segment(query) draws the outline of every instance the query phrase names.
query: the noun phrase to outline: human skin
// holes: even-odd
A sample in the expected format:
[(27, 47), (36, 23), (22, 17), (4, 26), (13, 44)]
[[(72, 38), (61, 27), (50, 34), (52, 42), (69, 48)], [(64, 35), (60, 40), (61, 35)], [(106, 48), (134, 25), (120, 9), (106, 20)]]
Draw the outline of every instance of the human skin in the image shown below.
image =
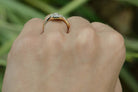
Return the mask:
[(24, 25), (24, 27), (20, 34), (14, 42), (12, 47), (8, 55), (6, 72), (5, 74), (2, 92), (122, 92), (121, 85), (119, 79), (119, 73), (123, 64), (125, 60), (125, 49), (124, 40), (122, 36), (116, 31), (110, 27), (104, 24), (96, 22), (91, 23), (85, 19), (80, 17), (70, 17), (68, 20), (71, 26), (69, 30), (71, 32), (67, 33), (67, 27), (65, 23), (61, 21), (49, 21), (44, 27), (44, 33), (43, 30), (43, 20), (36, 18), (32, 19)]

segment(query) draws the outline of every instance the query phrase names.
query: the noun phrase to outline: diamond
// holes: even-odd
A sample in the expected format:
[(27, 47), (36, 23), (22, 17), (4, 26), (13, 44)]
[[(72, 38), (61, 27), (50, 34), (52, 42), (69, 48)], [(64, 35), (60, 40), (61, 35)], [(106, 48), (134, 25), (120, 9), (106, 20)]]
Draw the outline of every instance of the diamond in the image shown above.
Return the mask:
[(63, 17), (63, 16), (57, 13), (54, 13), (49, 16), (56, 18)]
[[(45, 20), (44, 25), (49, 21), (63, 21), (67, 26), (68, 30), (70, 28), (70, 24), (66, 19), (65, 17), (57, 13), (55, 13), (51, 14), (48, 18), (46, 16)], [(69, 31), (69, 30), (66, 32), (68, 33)], [(44, 29), (44, 26), (43, 27)]]

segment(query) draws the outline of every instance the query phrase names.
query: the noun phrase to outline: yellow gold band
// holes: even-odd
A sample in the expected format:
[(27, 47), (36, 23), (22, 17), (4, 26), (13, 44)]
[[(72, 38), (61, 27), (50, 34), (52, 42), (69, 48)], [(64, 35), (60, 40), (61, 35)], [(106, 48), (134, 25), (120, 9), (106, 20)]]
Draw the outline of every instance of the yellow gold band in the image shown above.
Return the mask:
[[(43, 27), (44, 27), (47, 22), (50, 21), (63, 21), (67, 26), (67, 33), (69, 33), (70, 24), (69, 23), (63, 16), (56, 13), (53, 14), (52, 14), (47, 18), (45, 18)], [(43, 28), (43, 29), (44, 29), (45, 28)]]

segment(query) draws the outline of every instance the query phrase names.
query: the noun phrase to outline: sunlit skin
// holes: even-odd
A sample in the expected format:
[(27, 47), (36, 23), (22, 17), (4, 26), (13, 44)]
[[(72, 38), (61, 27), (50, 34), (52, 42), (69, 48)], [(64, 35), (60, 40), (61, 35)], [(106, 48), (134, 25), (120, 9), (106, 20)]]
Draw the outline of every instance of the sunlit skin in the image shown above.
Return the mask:
[(44, 32), (42, 32), (43, 26), (43, 20), (36, 18), (32, 19), (25, 24), (23, 29), (20, 34), (14, 42), (12, 47), (9, 53), (7, 61), (7, 66), (5, 75), (4, 80), (2, 92), (122, 92), (121, 85), (119, 79), (119, 73), (123, 64), (125, 60), (125, 49), (124, 40), (122, 36), (117, 31), (106, 25), (101, 23), (95, 22), (91, 23), (85, 19), (80, 17), (71, 17), (67, 19), (69, 20), (70, 26), (69, 32), (67, 35), (67, 27), (65, 23), (61, 21), (49, 21), (44, 27)]

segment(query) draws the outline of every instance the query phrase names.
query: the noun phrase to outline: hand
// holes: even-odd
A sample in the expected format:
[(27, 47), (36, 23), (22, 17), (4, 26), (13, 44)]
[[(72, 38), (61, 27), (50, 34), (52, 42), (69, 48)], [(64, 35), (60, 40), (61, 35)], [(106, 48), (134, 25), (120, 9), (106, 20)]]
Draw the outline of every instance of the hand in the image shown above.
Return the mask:
[(66, 33), (67, 29), (66, 24), (61, 21), (50, 21), (46, 24), (44, 28), (44, 32), (42, 33), (43, 20), (35, 18), (26, 23), (22, 31), (18, 37), (13, 44), (8, 56), (8, 62), (6, 70), (2, 92), (121, 92), (121, 86), (118, 78), (120, 70), (122, 66), (125, 59), (125, 51), (124, 40), (122, 36), (116, 31), (108, 26), (98, 22), (90, 23), (86, 20), (80, 17), (72, 17), (68, 19), (71, 25), (69, 34)]

